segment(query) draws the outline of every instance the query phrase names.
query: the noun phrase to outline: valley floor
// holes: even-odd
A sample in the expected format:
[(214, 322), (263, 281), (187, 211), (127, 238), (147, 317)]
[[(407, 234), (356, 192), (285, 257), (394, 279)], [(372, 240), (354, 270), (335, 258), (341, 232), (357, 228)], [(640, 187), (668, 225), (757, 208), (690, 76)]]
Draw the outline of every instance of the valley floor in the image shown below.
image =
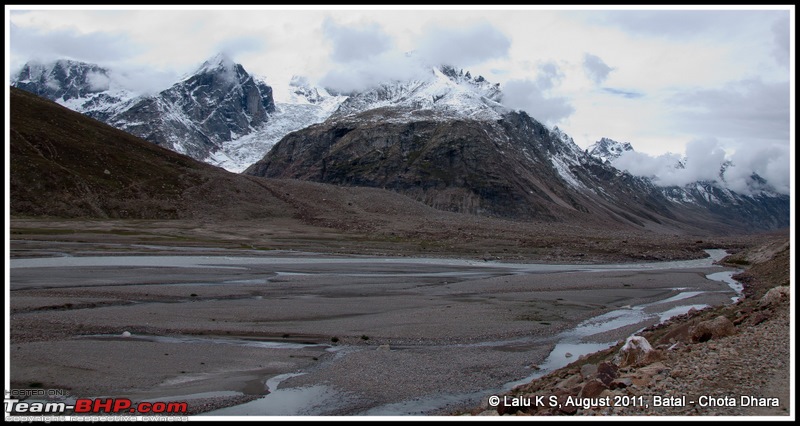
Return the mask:
[[(622, 255), (618, 252), (589, 251), (597, 234), (567, 235), (563, 247), (550, 247), (553, 255), (537, 261), (534, 251), (503, 251), (501, 246), (452, 252), (420, 250), (423, 237), (383, 241), (380, 237), (289, 223), (243, 224), (244, 230), (189, 222), (40, 221), (19, 219), (11, 224), (11, 382), (13, 389), (33, 387), (64, 389), (76, 397), (116, 396), (142, 400), (190, 401), (190, 414), (231, 415), (447, 414), (480, 403), (492, 389), (496, 391), (535, 372), (555, 346), (558, 334), (611, 311), (641, 309), (650, 315), (618, 329), (604, 329), (585, 338), (588, 343), (616, 342), (635, 330), (658, 322), (659, 313), (691, 306), (729, 304), (732, 291), (726, 284), (706, 279), (708, 273), (733, 269), (690, 263), (655, 269), (625, 257), (625, 268), (604, 269), (597, 262)], [(751, 245), (755, 238), (704, 239), (682, 237), (683, 245), (668, 243), (651, 251), (686, 258), (699, 257), (685, 247), (718, 243), (734, 249)], [(758, 339), (764, 348), (785, 348), (784, 316), (762, 322), (773, 327)], [(774, 372), (785, 372), (784, 353), (774, 353)], [(786, 389), (775, 374), (764, 377), (764, 383)], [(296, 405), (268, 404), (278, 396), (292, 399)], [(510, 259), (499, 261), (488, 253), (505, 253)], [(655, 244), (631, 239), (629, 245)], [(249, 236), (261, 229), (258, 241)], [(598, 254), (575, 257), (575, 252)]]

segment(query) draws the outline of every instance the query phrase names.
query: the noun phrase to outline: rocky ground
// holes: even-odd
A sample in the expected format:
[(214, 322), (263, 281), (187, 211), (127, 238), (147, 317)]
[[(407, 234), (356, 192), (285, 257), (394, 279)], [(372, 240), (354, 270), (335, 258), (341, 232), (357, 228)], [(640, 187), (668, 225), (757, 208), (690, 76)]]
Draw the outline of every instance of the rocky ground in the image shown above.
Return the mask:
[(580, 359), (566, 367), (502, 395), (496, 407), (487, 400), (482, 407), (470, 411), (473, 415), (697, 416), (790, 416), (790, 314), (789, 241), (786, 237), (723, 259), (727, 264), (749, 267), (737, 279), (745, 284), (744, 298), (733, 304), (686, 314), (641, 332), (638, 339)]

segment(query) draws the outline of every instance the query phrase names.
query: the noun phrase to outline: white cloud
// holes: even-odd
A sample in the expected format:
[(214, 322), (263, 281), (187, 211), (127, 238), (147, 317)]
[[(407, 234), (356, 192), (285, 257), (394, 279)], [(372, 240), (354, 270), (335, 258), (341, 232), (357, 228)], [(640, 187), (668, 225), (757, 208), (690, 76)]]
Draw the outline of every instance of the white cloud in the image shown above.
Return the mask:
[(782, 16), (776, 20), (772, 27), (774, 38), (774, 46), (772, 54), (778, 64), (785, 66), (789, 66), (790, 50), (790, 21), (788, 16)]
[[(752, 194), (761, 189), (770, 189), (783, 194), (789, 194), (790, 171), (788, 147), (773, 146), (766, 148), (754, 146), (738, 150), (730, 156), (716, 138), (690, 141), (686, 146), (685, 155), (670, 153), (654, 156), (634, 151), (628, 151), (612, 162), (613, 166), (637, 176), (650, 177), (655, 184), (662, 186), (682, 186), (699, 181), (712, 181), (721, 186), (743, 194)], [(752, 179), (754, 173), (765, 180), (771, 188), (760, 188)]]
[(86, 77), (88, 83), (91, 90), (99, 91), (108, 90), (110, 86), (110, 79), (108, 76), (101, 73), (93, 72), (89, 72)]
[(334, 61), (342, 63), (367, 60), (388, 51), (393, 45), (391, 38), (376, 22), (357, 27), (340, 25), (328, 17), (322, 24), (323, 34), (333, 45), (331, 56)]
[(574, 109), (565, 97), (554, 97), (548, 96), (541, 83), (529, 80), (510, 80), (502, 88), (504, 93), (502, 101), (504, 105), (514, 109), (526, 111), (532, 117), (549, 125), (553, 125), (559, 122), (573, 113)]
[(467, 27), (437, 26), (429, 26), (424, 33), (417, 41), (417, 47), (415, 54), (428, 65), (450, 65), (460, 67), (468, 67), (491, 59), (507, 57), (512, 41), (500, 30), (488, 22), (484, 21)]
[(766, 83), (758, 79), (731, 82), (720, 88), (687, 90), (675, 95), (671, 100), (674, 107), (678, 108), (676, 120), (685, 130), (708, 137), (787, 141), (789, 137), (790, 113), (789, 82)]
[(12, 22), (10, 26), (10, 39), (11, 52), (16, 56), (21, 56), (38, 59), (42, 61), (51, 61), (59, 59), (72, 59), (90, 62), (110, 62), (128, 58), (136, 54), (142, 47), (133, 42), (124, 32), (116, 33), (100, 31), (84, 33), (73, 29), (56, 29), (49, 31), (33, 28), (19, 27)]
[(423, 80), (431, 78), (432, 74), (427, 70), (414, 58), (395, 52), (388, 52), (366, 60), (354, 60), (344, 64), (339, 64), (320, 79), (319, 84), (326, 88), (345, 93), (363, 90), (374, 87), (382, 83), (394, 81)]
[(614, 69), (610, 67), (598, 56), (587, 53), (584, 55), (583, 66), (587, 75), (595, 84), (600, 85), (604, 83), (608, 77), (609, 73)]

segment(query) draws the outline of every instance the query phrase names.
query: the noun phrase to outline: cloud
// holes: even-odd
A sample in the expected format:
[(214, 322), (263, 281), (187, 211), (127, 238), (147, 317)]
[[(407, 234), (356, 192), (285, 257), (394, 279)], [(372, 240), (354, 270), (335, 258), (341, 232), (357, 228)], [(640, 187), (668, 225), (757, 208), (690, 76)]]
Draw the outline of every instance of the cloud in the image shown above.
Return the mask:
[(417, 60), (406, 55), (390, 51), (369, 59), (352, 61), (345, 64), (339, 64), (333, 68), (321, 78), (319, 84), (324, 87), (340, 93), (350, 93), (356, 91), (361, 91), (392, 81), (425, 80), (433, 77), (432, 73), (424, 68)]
[(157, 93), (168, 88), (175, 83), (179, 79), (179, 75), (173, 72), (165, 71), (161, 71), (150, 67), (142, 66), (130, 66), (113, 68), (109, 72), (109, 77), (112, 84), (132, 91), (136, 93), (147, 95)]
[(617, 89), (615, 88), (603, 87), (601, 90), (606, 93), (614, 95), (623, 97), (629, 99), (635, 99), (644, 97), (644, 94), (636, 91), (630, 90)]
[[(621, 156), (612, 162), (613, 166), (637, 176), (649, 177), (658, 186), (683, 186), (700, 181), (712, 181), (721, 186), (743, 194), (751, 195), (763, 189), (771, 189), (783, 194), (789, 194), (790, 171), (789, 162), (789, 147), (774, 145), (770, 147), (752, 146), (738, 150), (732, 156), (728, 154), (718, 140), (711, 138), (693, 140), (687, 144), (685, 156), (673, 153), (668, 153), (657, 156), (631, 151), (624, 152)], [(768, 182), (768, 188), (762, 188), (752, 177), (756, 174)]]
[(39, 60), (46, 61), (65, 58), (92, 62), (106, 62), (127, 59), (141, 52), (142, 48), (132, 41), (126, 35), (104, 32), (92, 32), (84, 34), (72, 29), (63, 29), (48, 31), (43, 31), (19, 26), (10, 23), (10, 49), (15, 55), (25, 57), (34, 52)]
[(99, 91), (108, 90), (110, 86), (110, 77), (101, 73), (91, 72), (86, 75), (87, 84), (88, 83), (91, 90)]
[(341, 63), (366, 60), (385, 52), (393, 46), (393, 42), (390, 36), (386, 34), (380, 25), (373, 23), (359, 27), (339, 25), (328, 17), (322, 24), (324, 36), (334, 44), (331, 56), (334, 61)]
[(609, 74), (615, 69), (610, 67), (598, 56), (587, 53), (584, 55), (583, 68), (587, 75), (595, 84), (600, 85), (605, 82)]
[(710, 32), (721, 32), (725, 34), (735, 33), (754, 19), (764, 14), (775, 13), (770, 11), (704, 10), (619, 10), (615, 11), (594, 12), (590, 16), (590, 21), (613, 25), (632, 33), (650, 36), (684, 39), (695, 39), (698, 35)]
[(551, 62), (547, 62), (539, 66), (539, 68), (536, 80), (536, 85), (542, 90), (550, 90), (564, 79), (564, 74), (556, 64)]
[(770, 184), (776, 192), (789, 195), (791, 178), (790, 165), (791, 152), (788, 146), (772, 145), (767, 147), (756, 145), (747, 145), (739, 150), (731, 157), (732, 165), (725, 173), (725, 179), (729, 187), (735, 191), (745, 193), (758, 188), (753, 188), (752, 174), (756, 173)]
[(776, 20), (772, 27), (775, 45), (773, 49), (773, 56), (780, 65), (787, 66), (789, 65), (790, 44), (790, 24), (789, 17), (785, 16)]
[(531, 117), (548, 124), (554, 124), (570, 116), (575, 110), (565, 97), (549, 97), (546, 93), (559, 78), (560, 74), (556, 66), (555, 71), (546, 65), (544, 72), (540, 74), (536, 81), (527, 80), (509, 80), (503, 87), (503, 104), (510, 108), (525, 110)]
[(468, 27), (454, 27), (428, 26), (424, 34), (418, 39), (415, 53), (425, 63), (429, 65), (450, 65), (458, 67), (465, 67), (477, 64), (493, 59), (506, 58), (512, 41), (501, 31), (487, 22), (482, 22)]
[(765, 140), (774, 140), (785, 144), (789, 141), (790, 119), (790, 91), (789, 82), (765, 83), (758, 79), (750, 79), (730, 83), (719, 89), (704, 89), (682, 92), (672, 97), (671, 102), (678, 109), (677, 118), (679, 126), (685, 130), (707, 137)]
[(220, 52), (231, 58), (236, 58), (238, 55), (253, 52), (257, 52), (266, 50), (267, 46), (264, 40), (261, 38), (250, 36), (242, 36), (224, 40), (218, 44), (215, 51)]

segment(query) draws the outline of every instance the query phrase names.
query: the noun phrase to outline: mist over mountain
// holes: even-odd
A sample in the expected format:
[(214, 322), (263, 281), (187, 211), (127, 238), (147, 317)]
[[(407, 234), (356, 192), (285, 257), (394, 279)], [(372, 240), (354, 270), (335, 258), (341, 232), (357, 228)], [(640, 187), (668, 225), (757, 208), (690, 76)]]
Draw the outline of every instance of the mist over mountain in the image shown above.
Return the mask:
[(777, 151), (755, 152), (746, 151), (738, 152), (731, 157), (713, 140), (693, 141), (688, 144), (686, 155), (669, 153), (658, 156), (653, 156), (637, 152), (630, 143), (620, 143), (608, 138), (603, 138), (586, 150), (589, 154), (631, 174), (649, 179), (658, 186), (671, 188), (672, 193), (677, 188), (690, 187), (695, 188), (696, 184), (711, 185), (723, 190), (733, 191), (743, 195), (752, 195), (789, 194), (789, 158)]

